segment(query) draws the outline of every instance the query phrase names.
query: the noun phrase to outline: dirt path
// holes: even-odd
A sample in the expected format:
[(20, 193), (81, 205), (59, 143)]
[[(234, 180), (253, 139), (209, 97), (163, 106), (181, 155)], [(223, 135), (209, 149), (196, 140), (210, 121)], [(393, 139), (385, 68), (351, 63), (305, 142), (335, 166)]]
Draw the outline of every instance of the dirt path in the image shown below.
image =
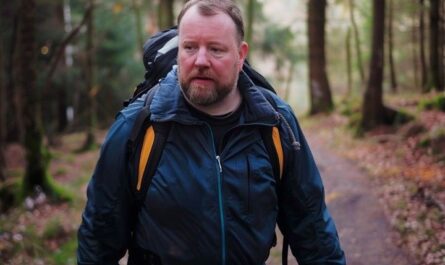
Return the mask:
[(314, 156), (324, 181), (326, 193), (326, 198), (329, 209), (335, 220), (339, 233), (342, 246), (345, 251), (348, 265), (374, 264), (385, 265), (414, 265), (409, 256), (394, 243), (394, 234), (381, 205), (372, 183), (363, 171), (358, 168), (353, 162), (338, 156), (332, 151), (327, 149), (322, 141), (313, 136), (307, 135)]

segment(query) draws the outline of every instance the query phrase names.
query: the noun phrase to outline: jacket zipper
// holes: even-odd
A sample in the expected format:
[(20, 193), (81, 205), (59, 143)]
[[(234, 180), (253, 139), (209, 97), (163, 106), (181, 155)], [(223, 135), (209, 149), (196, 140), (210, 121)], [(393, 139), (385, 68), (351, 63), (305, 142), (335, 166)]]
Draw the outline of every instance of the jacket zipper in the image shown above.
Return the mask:
[(221, 159), (219, 155), (217, 154), (216, 149), (214, 142), (214, 138), (212, 130), (209, 124), (205, 123), (208, 128), (210, 132), (212, 145), (215, 155), (216, 160), (217, 174), (218, 195), (219, 211), (221, 228), (220, 233), (221, 231), (221, 241), (222, 249), (221, 253), (222, 265), (226, 265), (226, 243), (225, 224), (225, 220), (224, 215), (225, 217), (224, 208), (224, 203), (222, 185), (222, 172), (223, 172), (222, 168)]
[(221, 164), (220, 157), (218, 154), (216, 157), (219, 169), (218, 176), (218, 194), (219, 202), (220, 214), (221, 230), (222, 250), (222, 265), (226, 265), (226, 243), (225, 232), (225, 228), (224, 215), (225, 217), (224, 210), (224, 205), (222, 193), (222, 168)]

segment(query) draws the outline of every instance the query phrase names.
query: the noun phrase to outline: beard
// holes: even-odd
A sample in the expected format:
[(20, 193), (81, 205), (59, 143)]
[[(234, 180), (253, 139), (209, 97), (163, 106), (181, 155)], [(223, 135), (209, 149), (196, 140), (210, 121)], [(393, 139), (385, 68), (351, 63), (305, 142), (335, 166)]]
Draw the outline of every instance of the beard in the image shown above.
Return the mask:
[[(187, 76), (182, 76), (180, 67), (178, 67), (180, 79), (180, 85), (185, 96), (188, 100), (192, 104), (203, 106), (209, 106), (218, 102), (222, 101), (236, 86), (238, 79), (238, 73), (235, 66), (233, 72), (231, 76), (228, 80), (222, 80), (214, 75), (207, 69), (200, 69), (194, 70)], [(197, 78), (206, 80), (203, 82), (194, 82)]]

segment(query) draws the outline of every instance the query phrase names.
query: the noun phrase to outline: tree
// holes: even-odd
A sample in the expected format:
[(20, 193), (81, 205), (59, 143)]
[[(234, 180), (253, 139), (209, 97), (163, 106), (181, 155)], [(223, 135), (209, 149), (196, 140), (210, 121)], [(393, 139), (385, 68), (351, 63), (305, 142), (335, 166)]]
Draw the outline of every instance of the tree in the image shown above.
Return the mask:
[[(67, 102), (67, 87), (66, 73), (69, 66), (66, 62), (67, 61), (65, 57), (66, 53), (64, 48), (64, 63), (60, 70), (63, 81), (62, 80), (62, 85), (58, 86), (56, 91), (57, 101), (56, 113), (57, 121), (56, 132), (62, 132), (68, 125), (68, 121), (66, 116)], [(64, 1), (62, 0), (58, 0), (55, 9), (56, 7), (57, 26), (62, 34), (65, 28)]]
[(20, 1), (4, 1), (0, 6), (1, 14), (0, 18), (1, 22), (1, 40), (3, 43), (4, 55), (3, 53), (4, 71), (4, 86), (6, 91), (5, 98), (9, 99), (3, 107), (9, 110), (6, 114), (5, 120), (6, 124), (5, 130), (6, 138), (13, 141), (22, 141), (24, 137), (24, 126), (22, 109), (23, 101), (19, 94), (21, 92), (17, 89), (16, 74), (16, 70), (17, 66), (16, 61), (17, 42), (19, 18), (19, 14), (18, 10), (20, 5)]
[(23, 92), (24, 105), (23, 108), (25, 132), (25, 139), (24, 144), (26, 152), (26, 162), (27, 160), (26, 170), (23, 182), (23, 189), (24, 195), (31, 194), (36, 187), (40, 187), (44, 192), (51, 196), (55, 195), (55, 191), (48, 171), (48, 167), (50, 158), (49, 153), (43, 142), (43, 130), (39, 94), (36, 82), (37, 73), (36, 64), (37, 49), (35, 40), (36, 30), (35, 12), (36, 4), (35, 0), (22, 0), (19, 12), (20, 13), (19, 40), (18, 59), (20, 74), (27, 77), (20, 79), (20, 88)]
[(351, 28), (348, 28), (345, 40), (346, 56), (347, 79), (347, 90), (346, 97), (344, 98), (348, 98), (351, 95), (352, 91), (352, 61), (351, 42)]
[[(419, 57), (417, 49), (418, 37), (417, 33), (418, 29), (417, 19), (418, 9), (413, 7), (411, 17), (412, 15), (412, 25), (411, 34), (412, 52), (412, 58), (413, 72), (412, 70), (414, 80), (414, 84), (416, 88), (420, 88), (419, 77), (419, 63), (418, 59)], [(413, 5), (417, 5), (416, 1)]]
[[(439, 28), (440, 32), (440, 37), (439, 44), (440, 42), (439, 53), (439, 66), (440, 78), (440, 82), (442, 85), (442, 89), (445, 85), (445, 5), (444, 1), (440, 1), (440, 24)], [(442, 91), (444, 90), (443, 88)]]
[(438, 91), (444, 91), (444, 86), (442, 80), (440, 71), (442, 59), (441, 55), (440, 34), (441, 36), (440, 25), (440, 0), (430, 0), (430, 8), (429, 12), (430, 18), (430, 71), (431, 74), (430, 79), (430, 88), (434, 88)]
[(362, 53), (360, 47), (361, 44), (360, 37), (356, 20), (354, 14), (355, 7), (354, 2), (354, 0), (349, 0), (350, 19), (353, 31), (354, 40), (356, 57), (357, 59), (357, 66), (359, 70), (361, 82), (364, 83), (365, 79), (365, 74), (362, 59)]
[[(247, 5), (246, 12), (247, 10), (246, 19), (246, 42), (251, 45), (250, 48), (250, 53), (252, 53), (252, 49), (253, 43), (252, 41), (253, 31), (254, 17), (256, 4), (256, 0), (248, 0)], [(250, 58), (252, 57), (250, 56), (249, 56)]]
[(425, 41), (425, 14), (424, 16), (425, 5), (424, 0), (419, 0), (419, 45), (420, 67), (422, 92), (427, 92), (429, 91), (428, 82), (428, 72), (426, 60)]
[(392, 92), (397, 92), (397, 80), (395, 71), (394, 58), (393, 50), (394, 44), (393, 32), (394, 22), (393, 24), (394, 17), (393, 19), (394, 13), (394, 0), (389, 0), (388, 17), (388, 21), (387, 25), (388, 29), (388, 56), (390, 75), (390, 80), (391, 88)]
[(94, 0), (89, 0), (89, 5), (91, 8), (87, 17), (87, 34), (86, 57), (86, 67), (85, 72), (87, 92), (88, 108), (88, 119), (86, 140), (82, 149), (84, 150), (88, 150), (94, 147), (96, 143), (94, 131), (97, 125), (96, 101), (95, 97), (98, 92), (98, 86), (96, 82), (95, 69), (96, 65), (95, 64), (94, 26), (94, 13), (95, 5)]
[(137, 0), (132, 0), (132, 6), (135, 18), (136, 27), (137, 45), (142, 55), (143, 51), (143, 47), (144, 41), (142, 34), (143, 34), (142, 30), (142, 26), (140, 10), (141, 2)]
[(385, 107), (383, 103), (383, 91), (382, 87), (383, 83), (384, 61), (384, 43), (385, 21), (385, 0), (373, 0), (373, 16), (372, 39), (372, 45), (370, 65), (370, 72), (368, 81), (363, 100), (362, 111), (361, 129), (365, 131), (372, 129), (381, 124), (392, 124), (395, 120), (398, 114), (395, 110)]
[(325, 25), (326, 0), (312, 0), (308, 2), (308, 17), (309, 51), (309, 81), (311, 105), (310, 106), (310, 114), (313, 114), (332, 111), (333, 107), (333, 103), (329, 84), (326, 69), (325, 42)]
[(6, 167), (4, 158), (5, 136), (6, 124), (5, 119), (6, 115), (6, 93), (3, 80), (4, 80), (3, 75), (4, 71), (3, 70), (3, 42), (0, 38), (0, 181), (4, 181), (6, 178), (6, 172), (5, 167)]
[(159, 27), (161, 30), (166, 29), (173, 26), (175, 24), (174, 19), (174, 11), (173, 13), (174, 0), (160, 0), (159, 2), (158, 11), (159, 9), (158, 16), (158, 23)]

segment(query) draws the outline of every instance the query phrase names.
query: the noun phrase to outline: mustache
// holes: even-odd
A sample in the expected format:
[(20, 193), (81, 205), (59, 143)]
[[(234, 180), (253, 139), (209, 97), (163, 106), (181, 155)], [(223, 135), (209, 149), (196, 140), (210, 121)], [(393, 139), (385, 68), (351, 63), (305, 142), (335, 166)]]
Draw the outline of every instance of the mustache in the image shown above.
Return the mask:
[(189, 76), (191, 78), (189, 79), (197, 78), (214, 79), (215, 79), (214, 73), (213, 75), (208, 69), (204, 69), (200, 68), (192, 71)]

